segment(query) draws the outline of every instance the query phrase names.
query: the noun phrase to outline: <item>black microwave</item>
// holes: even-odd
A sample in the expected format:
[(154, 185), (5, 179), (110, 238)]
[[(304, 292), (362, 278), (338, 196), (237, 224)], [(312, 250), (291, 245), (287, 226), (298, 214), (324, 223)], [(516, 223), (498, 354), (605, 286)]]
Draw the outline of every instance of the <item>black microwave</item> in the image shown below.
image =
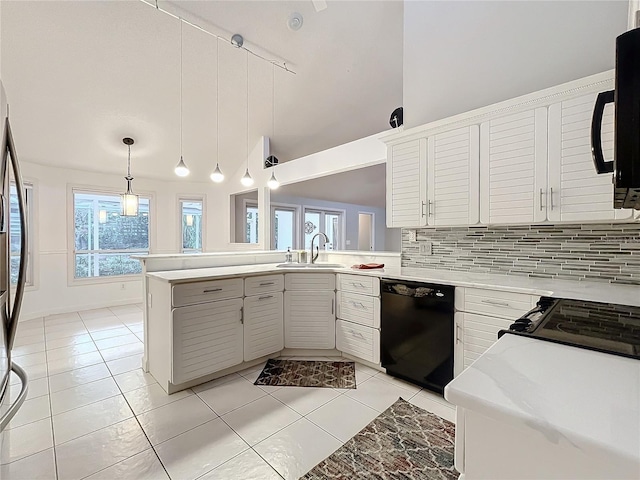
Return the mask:
[[(615, 90), (600, 93), (597, 98), (592, 118), (591, 135), (592, 153), (596, 171), (600, 174), (613, 172), (614, 194), (614, 207), (640, 210), (640, 28), (636, 28), (616, 37)], [(607, 103), (615, 103), (614, 160), (605, 160), (602, 152), (601, 127), (604, 108)]]

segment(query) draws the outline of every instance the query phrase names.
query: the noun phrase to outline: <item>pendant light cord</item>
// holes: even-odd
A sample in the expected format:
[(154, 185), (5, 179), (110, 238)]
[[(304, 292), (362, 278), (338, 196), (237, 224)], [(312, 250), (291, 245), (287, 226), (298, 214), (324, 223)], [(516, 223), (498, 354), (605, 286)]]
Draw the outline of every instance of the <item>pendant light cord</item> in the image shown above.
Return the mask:
[(219, 167), (219, 113), (219, 41), (217, 37), (216, 38), (216, 92), (216, 111), (217, 109), (216, 118), (216, 167)]
[[(275, 67), (276, 66), (272, 65), (272, 141), (275, 135)], [(274, 153), (271, 148), (271, 143), (273, 142), (270, 142), (270, 155), (274, 155)]]
[(182, 160), (183, 150), (183, 88), (183, 22), (180, 18), (180, 155)]
[(129, 180), (131, 179), (130, 164), (130, 151), (131, 147), (132, 146), (128, 145), (128, 153), (127, 172), (127, 179)]
[(249, 55), (247, 51), (246, 57), (246, 61), (247, 83), (246, 104), (247, 126), (247, 172), (249, 165)]

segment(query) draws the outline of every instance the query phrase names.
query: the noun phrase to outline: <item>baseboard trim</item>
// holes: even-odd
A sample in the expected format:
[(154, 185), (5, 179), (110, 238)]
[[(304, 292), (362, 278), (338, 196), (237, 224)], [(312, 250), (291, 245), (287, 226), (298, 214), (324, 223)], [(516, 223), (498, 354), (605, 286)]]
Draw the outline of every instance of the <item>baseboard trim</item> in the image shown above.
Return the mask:
[(142, 297), (124, 299), (115, 301), (90, 303), (55, 308), (39, 311), (26, 313), (21, 315), (19, 321), (25, 321), (51, 315), (69, 313), (80, 311), (119, 306), (125, 305), (142, 303)]

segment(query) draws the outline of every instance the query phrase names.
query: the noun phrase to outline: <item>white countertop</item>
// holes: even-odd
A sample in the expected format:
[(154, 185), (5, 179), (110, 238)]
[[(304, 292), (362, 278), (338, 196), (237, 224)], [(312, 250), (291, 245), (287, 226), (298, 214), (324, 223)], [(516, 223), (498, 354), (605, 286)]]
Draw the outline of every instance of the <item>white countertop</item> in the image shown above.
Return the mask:
[(501, 421), (536, 429), (556, 443), (562, 438), (586, 452), (602, 448), (616, 452), (636, 463), (640, 462), (640, 360), (576, 348), (519, 336), (506, 334), (470, 366), (445, 387), (445, 398), (451, 403)]
[(423, 282), (436, 283), (455, 286), (484, 288), (547, 296), (604, 302), (626, 305), (640, 306), (640, 287), (596, 282), (546, 279), (509, 275), (396, 267), (372, 270), (360, 270), (349, 268), (329, 269), (325, 268), (311, 269), (313, 268), (295, 269), (280, 268), (273, 264), (265, 264), (243, 265), (154, 272), (146, 275), (171, 283), (181, 283), (231, 277), (275, 273), (310, 272), (347, 273)]

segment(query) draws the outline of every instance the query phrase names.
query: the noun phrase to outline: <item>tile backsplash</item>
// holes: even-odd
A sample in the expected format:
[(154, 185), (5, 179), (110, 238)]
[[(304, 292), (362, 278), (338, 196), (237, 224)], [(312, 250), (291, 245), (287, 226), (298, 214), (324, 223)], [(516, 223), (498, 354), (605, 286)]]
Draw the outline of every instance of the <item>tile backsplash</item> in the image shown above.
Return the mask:
[[(402, 229), (402, 266), (476, 272), (488, 272), (536, 277), (594, 281), (640, 285), (640, 224), (635, 223), (619, 224), (552, 225), (451, 227), (417, 229), (417, 242), (409, 241), (409, 230)], [(432, 242), (432, 255), (418, 253), (420, 242)]]

